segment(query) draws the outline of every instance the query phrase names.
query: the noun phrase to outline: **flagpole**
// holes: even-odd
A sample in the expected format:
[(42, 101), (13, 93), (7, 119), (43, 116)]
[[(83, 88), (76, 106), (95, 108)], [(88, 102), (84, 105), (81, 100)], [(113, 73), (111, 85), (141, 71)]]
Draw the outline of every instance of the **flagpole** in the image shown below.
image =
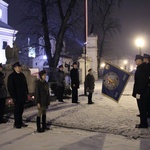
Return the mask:
[[(84, 7), (85, 9), (85, 78), (86, 76), (86, 71), (87, 73), (86, 66), (86, 59), (87, 47), (87, 43), (88, 29), (88, 4), (87, 0), (85, 0), (84, 4), (85, 2), (84, 6), (85, 5)], [(86, 91), (85, 82), (84, 85), (84, 95), (87, 95)]]

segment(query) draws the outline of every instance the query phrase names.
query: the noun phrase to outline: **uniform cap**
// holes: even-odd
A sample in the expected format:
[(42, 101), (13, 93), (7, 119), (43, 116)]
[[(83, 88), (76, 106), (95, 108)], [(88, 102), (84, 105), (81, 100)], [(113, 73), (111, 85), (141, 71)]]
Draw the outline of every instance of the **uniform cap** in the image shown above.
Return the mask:
[(14, 63), (12, 66), (13, 68), (17, 66), (21, 66), (22, 65), (18, 62)]
[(145, 55), (144, 53), (143, 58), (147, 58), (150, 59), (150, 55), (146, 54)]
[(77, 62), (74, 62), (73, 65), (77, 65)]
[(143, 56), (139, 55), (136, 55), (135, 58), (135, 62), (138, 58), (139, 59), (143, 60)]

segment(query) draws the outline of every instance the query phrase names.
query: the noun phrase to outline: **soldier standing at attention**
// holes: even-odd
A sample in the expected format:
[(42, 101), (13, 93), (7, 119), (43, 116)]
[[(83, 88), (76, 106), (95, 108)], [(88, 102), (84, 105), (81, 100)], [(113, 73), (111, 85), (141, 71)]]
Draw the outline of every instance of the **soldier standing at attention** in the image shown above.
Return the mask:
[(79, 103), (78, 100), (78, 96), (79, 82), (79, 75), (78, 71), (77, 64), (75, 61), (73, 64), (73, 67), (70, 72), (71, 81), (72, 95), (72, 103)]
[(8, 87), (8, 91), (10, 95), (13, 100), (14, 104), (14, 118), (15, 122), (14, 123), (14, 127), (19, 129), (19, 128), (23, 127), (27, 127), (29, 125), (24, 124), (22, 120), (22, 117), (24, 109), (24, 105), (27, 99), (28, 95), (28, 90), (27, 83), (25, 75), (21, 72), (21, 64), (18, 62), (17, 62), (12, 65), (14, 71), (8, 76), (7, 87)]
[(138, 124), (134, 127), (137, 128), (146, 128), (148, 127), (147, 118), (147, 100), (148, 94), (147, 96), (148, 90), (148, 68), (146, 64), (144, 63), (143, 62), (143, 56), (139, 55), (136, 55), (135, 60), (135, 64), (136, 62), (137, 67), (134, 78), (134, 84), (132, 96), (136, 98), (138, 107), (140, 114), (140, 124)]
[(89, 69), (88, 71), (88, 75), (86, 75), (85, 82), (86, 91), (89, 93), (88, 96), (88, 104), (92, 104), (95, 102), (92, 102), (92, 95), (94, 91), (95, 84), (95, 80), (93, 74), (92, 69)]
[(56, 79), (57, 81), (56, 80), (57, 84), (57, 98), (59, 102), (65, 102), (63, 100), (63, 96), (65, 88), (65, 74), (63, 70), (63, 65), (61, 65), (60, 64), (59, 69), (56, 75)]
[(149, 76), (148, 83), (148, 93), (147, 106), (147, 112), (148, 110), (147, 114), (147, 118), (150, 118), (150, 55), (146, 54), (143, 55), (144, 59), (143, 61), (148, 67), (149, 74), (148, 72)]

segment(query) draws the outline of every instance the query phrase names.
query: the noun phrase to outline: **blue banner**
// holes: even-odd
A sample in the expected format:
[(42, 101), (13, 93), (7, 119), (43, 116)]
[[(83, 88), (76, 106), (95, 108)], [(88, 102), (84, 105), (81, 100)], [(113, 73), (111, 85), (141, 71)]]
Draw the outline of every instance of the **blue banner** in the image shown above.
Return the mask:
[(105, 66), (103, 74), (102, 92), (103, 95), (107, 96), (112, 99), (116, 101), (117, 102), (119, 102), (120, 97), (130, 77), (130, 74), (123, 70), (122, 70), (119, 68), (107, 62), (105, 62), (106, 65)]

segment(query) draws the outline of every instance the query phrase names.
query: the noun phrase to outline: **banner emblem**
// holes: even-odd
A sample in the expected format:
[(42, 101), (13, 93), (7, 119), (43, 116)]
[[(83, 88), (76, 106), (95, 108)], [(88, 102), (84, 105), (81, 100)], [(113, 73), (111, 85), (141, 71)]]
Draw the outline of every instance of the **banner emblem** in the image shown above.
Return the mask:
[(107, 62), (105, 62), (106, 65), (105, 66), (103, 74), (102, 92), (102, 94), (118, 102), (123, 91), (129, 79), (130, 75), (129, 73), (123, 70), (122, 70), (118, 67), (111, 64)]

